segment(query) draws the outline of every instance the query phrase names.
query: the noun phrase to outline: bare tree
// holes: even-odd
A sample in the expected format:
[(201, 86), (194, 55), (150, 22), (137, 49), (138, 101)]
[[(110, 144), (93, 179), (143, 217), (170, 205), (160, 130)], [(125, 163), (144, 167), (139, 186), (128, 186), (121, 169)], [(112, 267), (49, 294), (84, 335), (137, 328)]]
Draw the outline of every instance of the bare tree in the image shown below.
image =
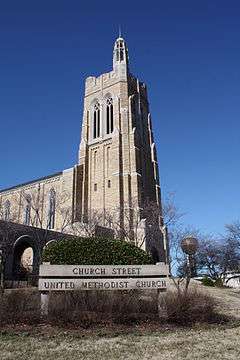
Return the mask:
[(198, 229), (184, 225), (182, 222), (185, 213), (178, 208), (175, 203), (175, 193), (169, 193), (163, 203), (163, 214), (164, 222), (168, 228), (168, 238), (169, 252), (168, 259), (170, 268), (171, 278), (179, 294), (183, 292), (187, 292), (190, 282), (189, 271), (191, 275), (195, 275), (196, 271), (196, 262), (195, 257), (192, 258), (190, 265), (186, 254), (182, 251), (181, 244), (183, 239), (191, 235), (199, 240), (203, 236)]
[(226, 231), (227, 229), (227, 235), (226, 233), (225, 238), (233, 240), (238, 242), (240, 247), (240, 221), (236, 221), (230, 224), (225, 225)]
[(127, 202), (121, 207), (114, 208), (105, 212), (105, 225), (110, 228), (114, 230), (116, 237), (121, 238), (141, 248), (148, 239), (149, 243), (154, 237), (161, 236), (161, 232), (163, 227), (162, 214), (161, 208), (154, 202), (149, 201), (145, 203), (141, 208), (136, 200), (132, 200), (131, 207)]
[[(190, 279), (193, 274), (195, 274), (196, 270), (195, 257), (192, 258), (191, 264), (190, 265), (186, 254), (182, 251), (181, 244), (182, 240), (190, 235), (198, 239), (201, 237), (200, 233), (197, 229), (190, 227), (185, 227), (182, 225), (175, 223), (171, 228), (169, 232), (169, 249), (170, 247), (169, 256), (169, 260), (171, 277), (179, 293), (183, 292), (181, 291), (187, 292), (190, 283)], [(191, 276), (189, 276), (189, 271), (191, 272)]]
[[(89, 236), (87, 237), (95, 236), (97, 228), (103, 229), (105, 236), (120, 238), (132, 243), (138, 247), (142, 247), (147, 237), (149, 241), (154, 234), (158, 236), (162, 229), (162, 214), (161, 210), (157, 204), (152, 202), (148, 202), (141, 209), (136, 201), (132, 201), (131, 208), (127, 202), (121, 207), (117, 207), (103, 211), (96, 209), (91, 209), (86, 220), (77, 221), (72, 223), (66, 227), (65, 231), (77, 236)], [(151, 227), (151, 232), (145, 230)]]
[(180, 228), (181, 224), (180, 220), (182, 219), (185, 214), (185, 213), (180, 210), (175, 203), (175, 193), (171, 192), (167, 194), (167, 195), (163, 202), (162, 211), (162, 215), (164, 220), (164, 224), (171, 229)]
[(90, 214), (88, 214), (88, 216), (87, 220), (81, 219), (81, 221), (71, 222), (67, 227), (66, 225), (65, 231), (70, 233), (74, 235), (82, 237), (82, 236), (91, 237), (95, 236), (97, 227), (102, 227), (104, 224), (104, 212), (97, 209), (92, 209)]
[[(11, 196), (11, 211), (8, 217), (5, 216), (5, 202), (0, 202), (0, 218), (5, 221), (0, 227), (1, 246), (4, 250), (5, 256), (8, 256), (12, 248), (10, 245), (13, 238), (16, 238), (18, 233), (18, 229), (15, 224), (18, 223), (31, 226), (31, 233), (41, 247), (46, 243), (48, 237), (49, 225), (49, 215), (47, 209), (47, 205), (43, 197), (40, 198), (37, 191), (24, 191)], [(54, 211), (55, 211), (54, 216), (58, 225), (57, 230), (63, 232), (72, 222), (71, 199), (68, 192), (64, 192), (59, 195), (57, 193)], [(28, 214), (28, 223), (24, 224), (24, 215), (27, 207)]]
[(217, 240), (210, 236), (201, 239), (199, 249), (197, 256), (197, 266), (198, 270), (206, 274), (214, 280), (220, 279), (224, 280), (228, 272), (236, 271), (236, 272), (240, 270), (240, 257), (239, 244), (235, 237), (232, 238), (226, 237)]
[(116, 207), (112, 209), (105, 212), (105, 220), (106, 226), (112, 228), (115, 233), (117, 238), (121, 238), (129, 242), (133, 243), (137, 246), (141, 247), (144, 242), (144, 222), (141, 217), (141, 210), (138, 205), (134, 200), (130, 208), (129, 203), (126, 202), (122, 207)]
[[(45, 197), (40, 197), (38, 192), (34, 191), (30, 193), (26, 191), (22, 191), (21, 195), (23, 199), (19, 205), (23, 214), (25, 206), (29, 206), (29, 225), (34, 226), (38, 228), (49, 230), (50, 228), (50, 216), (47, 202)], [(71, 195), (69, 192), (65, 191), (58, 194), (56, 194), (54, 209), (54, 217), (57, 224), (57, 230), (63, 233), (67, 226), (72, 223)]]

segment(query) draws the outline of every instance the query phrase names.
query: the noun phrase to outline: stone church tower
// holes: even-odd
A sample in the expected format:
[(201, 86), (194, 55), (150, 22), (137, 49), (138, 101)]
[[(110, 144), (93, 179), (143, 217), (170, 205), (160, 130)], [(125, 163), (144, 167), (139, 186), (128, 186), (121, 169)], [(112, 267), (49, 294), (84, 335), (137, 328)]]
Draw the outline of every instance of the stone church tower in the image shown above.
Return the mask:
[(132, 207), (144, 208), (145, 204), (154, 203), (158, 205), (161, 212), (161, 201), (157, 158), (152, 129), (146, 85), (131, 74), (129, 68), (129, 59), (127, 46), (124, 38), (120, 37), (115, 41), (113, 53), (113, 70), (98, 77), (90, 77), (86, 78), (81, 140), (79, 151), (79, 165), (76, 169), (78, 173), (76, 185), (75, 208), (80, 218), (86, 219), (91, 215), (91, 211), (98, 209), (104, 213), (112, 208), (120, 208), (120, 222), (124, 225), (126, 211), (131, 211)]
[[(61, 232), (65, 231), (71, 233), (71, 224), (86, 224), (90, 222), (94, 212), (101, 214), (101, 227), (113, 227), (106, 221), (109, 214), (114, 215), (116, 221), (121, 229), (129, 228), (131, 234), (139, 233), (144, 240), (143, 247), (158, 253), (154, 258), (166, 261), (167, 257), (167, 237), (161, 214), (161, 198), (156, 151), (153, 136), (146, 85), (131, 74), (129, 67), (128, 49), (124, 39), (120, 36), (115, 42), (113, 52), (113, 70), (96, 77), (91, 76), (86, 79), (81, 139), (79, 150), (78, 163), (73, 167), (60, 172), (5, 189), (0, 190), (0, 219), (45, 228)], [(156, 206), (159, 220), (157, 225), (152, 223), (151, 214), (152, 208), (149, 204)], [(64, 227), (66, 213), (71, 215), (68, 228)], [(154, 237), (150, 230), (155, 226)], [(70, 211), (61, 211), (61, 205), (66, 209)]]

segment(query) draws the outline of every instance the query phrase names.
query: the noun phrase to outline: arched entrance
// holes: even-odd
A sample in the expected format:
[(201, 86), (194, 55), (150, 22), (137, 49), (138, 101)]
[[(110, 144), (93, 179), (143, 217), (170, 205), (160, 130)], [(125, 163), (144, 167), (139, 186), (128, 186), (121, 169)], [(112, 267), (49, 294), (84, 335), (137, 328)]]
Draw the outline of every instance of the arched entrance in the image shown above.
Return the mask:
[(24, 235), (17, 239), (14, 245), (13, 254), (13, 267), (12, 271), (14, 280), (28, 280), (29, 277), (36, 274), (38, 260), (38, 254), (37, 249), (31, 237), (27, 235)]

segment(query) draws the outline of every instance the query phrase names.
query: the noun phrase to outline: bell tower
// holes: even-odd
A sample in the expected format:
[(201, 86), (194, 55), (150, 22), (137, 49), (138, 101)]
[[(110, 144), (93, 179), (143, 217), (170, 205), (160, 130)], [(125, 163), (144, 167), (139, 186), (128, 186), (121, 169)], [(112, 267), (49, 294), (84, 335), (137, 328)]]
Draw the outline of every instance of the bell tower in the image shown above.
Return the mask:
[(161, 212), (161, 201), (157, 158), (154, 140), (146, 85), (131, 74), (129, 70), (129, 59), (127, 45), (123, 37), (119, 36), (114, 43), (113, 56), (113, 70), (98, 77), (92, 76), (88, 77), (85, 82), (84, 110), (83, 114), (81, 140), (79, 150), (79, 161), (75, 169), (75, 200), (74, 209), (80, 219), (88, 219), (94, 211), (99, 210), (103, 215), (119, 208), (119, 221), (123, 226), (126, 221), (125, 215), (128, 210), (130, 221), (134, 222), (130, 213), (132, 208), (143, 208), (147, 202), (152, 202), (158, 205)]
[(128, 51), (126, 43), (124, 39), (120, 36), (119, 36), (115, 42), (114, 46), (113, 55), (113, 71), (117, 73), (120, 76), (118, 77), (127, 78), (128, 74), (128, 64), (129, 60), (128, 55)]

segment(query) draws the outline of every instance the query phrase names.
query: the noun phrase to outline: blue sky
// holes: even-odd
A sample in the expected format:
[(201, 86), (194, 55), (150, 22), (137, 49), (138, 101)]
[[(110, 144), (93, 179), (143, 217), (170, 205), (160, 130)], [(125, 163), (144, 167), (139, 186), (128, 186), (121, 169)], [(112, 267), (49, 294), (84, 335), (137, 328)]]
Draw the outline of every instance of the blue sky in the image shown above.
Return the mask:
[(240, 20), (240, 1), (207, 0), (195, 1), (191, 0), (153, 1), (144, 2), (136, 1), (66, 1), (56, 0), (36, 2), (11, 0), (0, 3), (0, 189), (59, 171), (76, 163), (79, 140), (85, 77), (110, 71), (112, 63), (112, 48), (120, 24), (129, 49), (131, 71), (147, 83), (158, 155), (163, 196), (170, 192), (175, 192), (176, 203), (185, 213), (185, 222), (207, 232), (220, 233), (224, 231), (224, 224), (240, 218), (240, 164), (239, 160), (240, 130)]

